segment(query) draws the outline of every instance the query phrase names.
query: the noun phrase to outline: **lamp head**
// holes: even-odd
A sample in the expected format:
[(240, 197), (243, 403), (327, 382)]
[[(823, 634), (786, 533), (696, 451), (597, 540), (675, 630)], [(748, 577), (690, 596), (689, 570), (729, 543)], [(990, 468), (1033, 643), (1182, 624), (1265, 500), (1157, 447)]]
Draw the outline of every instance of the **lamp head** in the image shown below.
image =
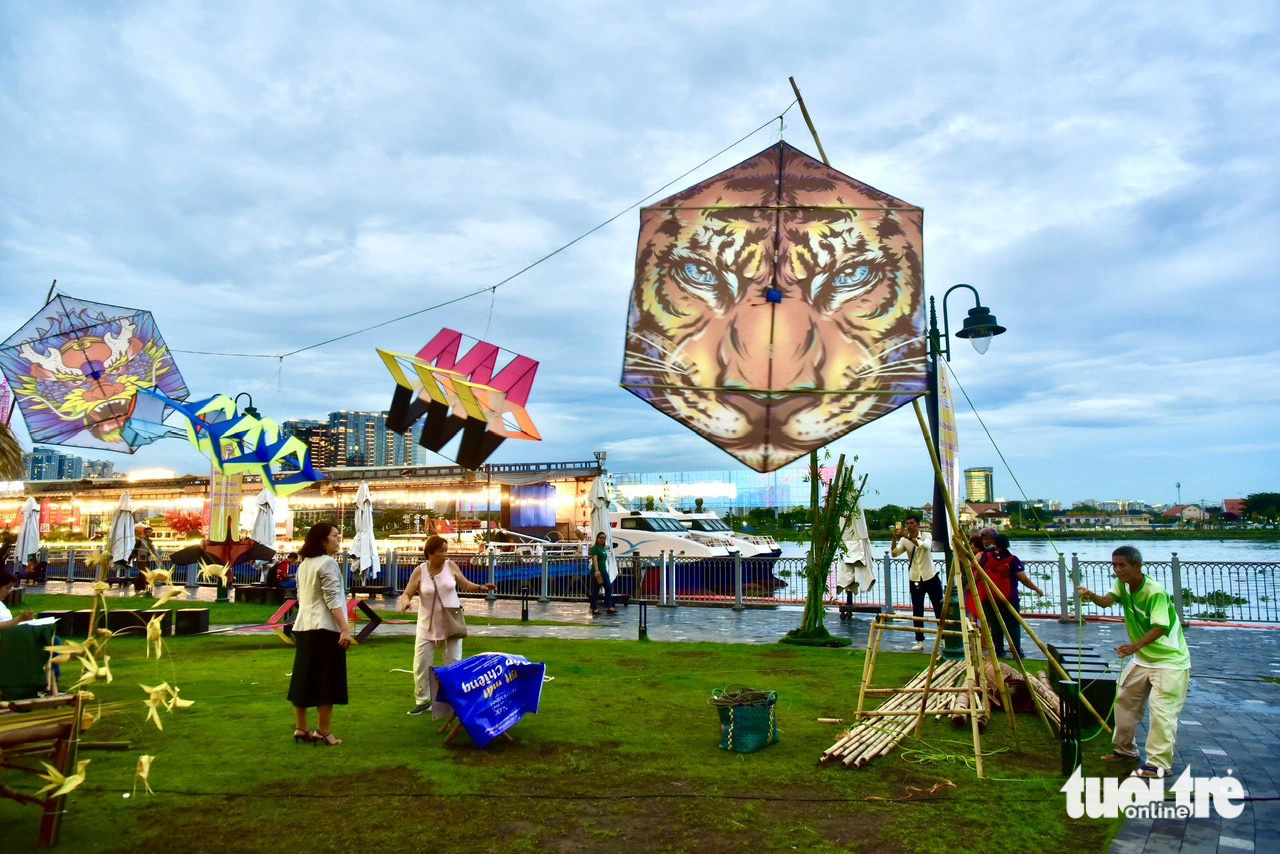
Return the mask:
[(989, 347), (991, 338), (1007, 331), (1004, 327), (999, 325), (996, 318), (988, 308), (979, 304), (973, 308), (969, 309), (961, 330), (955, 333), (958, 338), (969, 339), (979, 354), (985, 353)]

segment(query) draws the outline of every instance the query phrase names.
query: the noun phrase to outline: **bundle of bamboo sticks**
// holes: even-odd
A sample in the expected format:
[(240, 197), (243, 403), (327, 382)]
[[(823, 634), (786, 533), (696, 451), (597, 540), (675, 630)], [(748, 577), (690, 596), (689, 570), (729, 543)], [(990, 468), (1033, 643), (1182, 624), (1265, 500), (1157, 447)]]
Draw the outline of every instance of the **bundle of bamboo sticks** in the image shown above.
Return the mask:
[[(877, 709), (863, 713), (871, 719), (862, 721), (843, 733), (835, 743), (825, 751), (819, 762), (825, 764), (838, 760), (846, 767), (861, 767), (877, 757), (889, 752), (913, 729), (927, 673), (921, 672)], [(966, 673), (963, 662), (949, 661), (936, 667), (925, 709), (925, 714), (939, 714), (953, 702), (952, 698), (962, 693), (952, 690), (963, 686)]]

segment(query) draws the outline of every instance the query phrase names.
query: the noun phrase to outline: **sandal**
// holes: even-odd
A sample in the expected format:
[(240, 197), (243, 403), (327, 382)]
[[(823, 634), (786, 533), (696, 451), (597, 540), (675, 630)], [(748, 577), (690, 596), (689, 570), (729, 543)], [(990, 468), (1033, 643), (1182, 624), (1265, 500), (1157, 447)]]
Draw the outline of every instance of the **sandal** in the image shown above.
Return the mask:
[(314, 746), (315, 740), (312, 733), (307, 730), (299, 728), (296, 728), (293, 734), (295, 744), (300, 743), (312, 743)]
[(608, 609), (607, 609), (606, 613), (610, 615), (616, 615), (618, 612), (616, 608), (610, 608)]
[(1155, 779), (1162, 779), (1166, 774), (1165, 769), (1155, 766), (1148, 762), (1141, 765), (1131, 773), (1132, 777)]
[(317, 731), (310, 734), (315, 743), (323, 744), (327, 746), (337, 746), (343, 743), (343, 741), (334, 737), (331, 732), (322, 734)]
[(591, 611), (591, 615), (594, 616), (599, 616), (601, 612), (597, 609), (592, 609)]
[(1112, 752), (1102, 757), (1102, 761), (1110, 763), (1131, 762), (1137, 761), (1138, 757), (1132, 757), (1115, 751)]

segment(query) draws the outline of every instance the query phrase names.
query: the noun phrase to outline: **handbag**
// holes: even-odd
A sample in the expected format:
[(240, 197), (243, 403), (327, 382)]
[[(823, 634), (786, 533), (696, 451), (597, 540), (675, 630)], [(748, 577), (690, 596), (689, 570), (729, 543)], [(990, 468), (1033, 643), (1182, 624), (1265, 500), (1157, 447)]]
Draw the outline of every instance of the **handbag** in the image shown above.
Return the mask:
[[(457, 639), (466, 637), (468, 632), (465, 620), (465, 613), (463, 607), (446, 607), (441, 605), (446, 628), (446, 638), (451, 639)], [(435, 592), (436, 602), (440, 602), (438, 587), (435, 578), (428, 570), (427, 574), (431, 579)], [(434, 606), (428, 624), (428, 629), (431, 630), (434, 616)]]

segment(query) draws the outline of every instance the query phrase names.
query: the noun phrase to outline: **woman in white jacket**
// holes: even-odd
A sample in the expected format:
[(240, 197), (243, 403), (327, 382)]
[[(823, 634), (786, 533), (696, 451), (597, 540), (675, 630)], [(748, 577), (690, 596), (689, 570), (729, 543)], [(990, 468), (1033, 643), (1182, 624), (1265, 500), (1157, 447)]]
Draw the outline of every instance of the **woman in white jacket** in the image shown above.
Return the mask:
[[(294, 741), (335, 746), (343, 742), (331, 734), (332, 705), (348, 703), (345, 650), (353, 643), (345, 607), (345, 593), (340, 570), (333, 556), (341, 549), (341, 529), (331, 523), (323, 522), (312, 525), (298, 554), (303, 558), (296, 575), (298, 614), (293, 626), (295, 659), (288, 695), (295, 713)], [(317, 728), (310, 731), (308, 723), (308, 708), (317, 706)]]

